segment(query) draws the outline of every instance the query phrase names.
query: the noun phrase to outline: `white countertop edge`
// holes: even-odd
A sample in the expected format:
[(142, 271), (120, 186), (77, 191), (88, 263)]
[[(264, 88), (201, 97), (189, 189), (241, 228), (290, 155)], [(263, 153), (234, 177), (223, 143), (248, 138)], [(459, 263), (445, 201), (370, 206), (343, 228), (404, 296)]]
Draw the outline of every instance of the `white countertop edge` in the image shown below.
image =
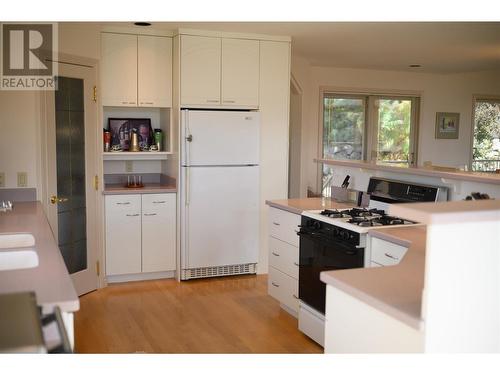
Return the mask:
[(418, 331), (422, 331), (423, 327), (423, 321), (407, 314), (398, 309), (375, 298), (369, 294), (365, 293), (354, 287), (337, 279), (332, 275), (328, 273), (332, 271), (320, 272), (320, 280), (329, 286), (337, 288), (348, 294), (352, 297), (357, 299), (377, 310), (388, 315)]

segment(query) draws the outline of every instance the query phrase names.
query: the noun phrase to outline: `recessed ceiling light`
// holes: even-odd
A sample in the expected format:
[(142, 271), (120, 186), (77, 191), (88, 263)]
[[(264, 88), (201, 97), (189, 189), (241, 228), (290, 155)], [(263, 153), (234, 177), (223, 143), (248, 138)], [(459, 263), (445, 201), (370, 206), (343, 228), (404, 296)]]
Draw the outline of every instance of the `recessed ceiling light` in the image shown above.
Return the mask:
[(151, 26), (151, 23), (147, 22), (135, 22), (134, 25), (139, 26), (144, 26), (142, 27)]
[(409, 67), (412, 68), (419, 68), (422, 66), (419, 64), (410, 64)]

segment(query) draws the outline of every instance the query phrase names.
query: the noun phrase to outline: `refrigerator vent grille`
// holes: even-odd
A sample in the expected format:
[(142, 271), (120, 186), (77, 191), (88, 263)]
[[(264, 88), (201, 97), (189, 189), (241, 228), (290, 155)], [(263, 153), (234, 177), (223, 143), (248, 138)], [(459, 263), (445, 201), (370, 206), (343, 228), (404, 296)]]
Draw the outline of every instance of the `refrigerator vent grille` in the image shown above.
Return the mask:
[(199, 268), (187, 269), (182, 270), (182, 279), (184, 280), (198, 278), (202, 278), (224, 276), (236, 275), (245, 274), (256, 274), (256, 263), (251, 263), (249, 264), (244, 264), (232, 265), (209, 267), (203, 267)]

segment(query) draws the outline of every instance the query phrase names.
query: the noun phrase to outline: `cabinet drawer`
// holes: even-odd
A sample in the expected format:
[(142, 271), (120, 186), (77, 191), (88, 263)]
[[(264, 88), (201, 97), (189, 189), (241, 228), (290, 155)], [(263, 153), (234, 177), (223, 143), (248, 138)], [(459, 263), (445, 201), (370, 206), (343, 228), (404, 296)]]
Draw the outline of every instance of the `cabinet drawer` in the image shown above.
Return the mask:
[(299, 250), (298, 248), (287, 243), (277, 239), (273, 237), (269, 237), (269, 265), (285, 273), (293, 278), (298, 279), (299, 267), (298, 268), (299, 256)]
[(173, 210), (175, 211), (176, 207), (176, 193), (170, 193), (168, 194), (146, 194), (142, 195), (142, 213), (147, 216), (150, 215), (155, 214), (155, 216), (164, 216), (168, 214)]
[(295, 214), (282, 210), (271, 207), (269, 209), (269, 231), (270, 235), (276, 238), (286, 242), (294, 246), (299, 247), (299, 237), (297, 236), (298, 228), (300, 224), (300, 215)]
[(108, 195), (105, 199), (106, 211), (106, 215), (116, 215), (121, 216), (124, 214), (138, 214), (140, 217), (141, 209), (141, 195)]
[(408, 249), (406, 247), (396, 244), (377, 238), (372, 237), (370, 245), (371, 245), (371, 261), (379, 264), (384, 266), (388, 266), (398, 264), (404, 256)]
[(295, 279), (285, 274), (278, 270), (273, 267), (269, 267), (268, 282), (268, 291), (271, 296), (278, 300), (281, 304), (285, 305), (295, 312), (298, 312), (299, 301), (298, 296), (298, 281)]

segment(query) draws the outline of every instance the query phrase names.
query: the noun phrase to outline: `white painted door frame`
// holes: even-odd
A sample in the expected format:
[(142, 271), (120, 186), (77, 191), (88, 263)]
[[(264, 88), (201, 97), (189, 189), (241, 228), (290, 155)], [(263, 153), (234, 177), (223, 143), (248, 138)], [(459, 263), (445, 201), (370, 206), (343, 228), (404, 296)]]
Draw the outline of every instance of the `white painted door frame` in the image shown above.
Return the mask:
[[(84, 90), (86, 95), (84, 99), (85, 109), (85, 159), (87, 226), (87, 268), (71, 275), (76, 290), (79, 296), (102, 286), (102, 273), (98, 275), (97, 262), (102, 263), (102, 204), (98, 192), (94, 187), (94, 177), (102, 175), (99, 168), (100, 142), (98, 120), (100, 111), (98, 105), (94, 100), (93, 92), (98, 80), (97, 61), (66, 55), (60, 55), (58, 60), (59, 68), (59, 75), (68, 77), (81, 78), (85, 80)], [(55, 135), (55, 93), (47, 91), (40, 94), (40, 141), (41, 171), (40, 175), (41, 181), (41, 200), (57, 243), (58, 236), (57, 211), (57, 205), (51, 204), (50, 196), (57, 195), (57, 185)]]

